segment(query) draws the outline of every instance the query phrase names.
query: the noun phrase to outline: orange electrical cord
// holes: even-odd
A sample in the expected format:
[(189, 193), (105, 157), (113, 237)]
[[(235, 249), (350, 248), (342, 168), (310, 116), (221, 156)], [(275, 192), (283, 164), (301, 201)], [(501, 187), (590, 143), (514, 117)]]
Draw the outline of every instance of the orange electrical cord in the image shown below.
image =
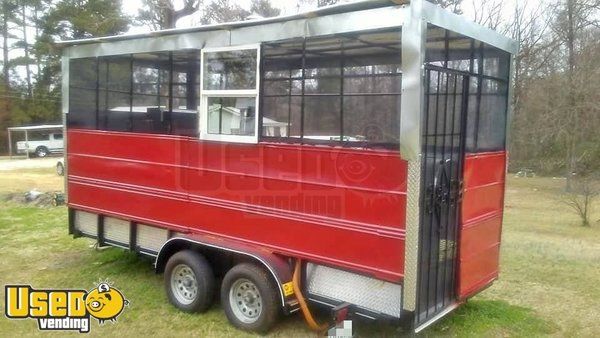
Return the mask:
[(301, 310), (308, 325), (312, 330), (322, 332), (328, 329), (329, 325), (326, 323), (322, 324), (318, 324), (315, 320), (310, 311), (306, 302), (306, 301), (301, 292), (300, 282), (301, 268), (301, 260), (297, 258), (296, 262), (292, 280), (293, 288), (295, 294), (298, 300)]

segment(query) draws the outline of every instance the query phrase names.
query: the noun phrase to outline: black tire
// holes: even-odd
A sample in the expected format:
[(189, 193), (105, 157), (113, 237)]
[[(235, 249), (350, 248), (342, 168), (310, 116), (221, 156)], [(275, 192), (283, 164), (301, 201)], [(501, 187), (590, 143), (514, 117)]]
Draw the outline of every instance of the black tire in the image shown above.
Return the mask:
[(62, 176), (64, 176), (64, 165), (60, 162), (58, 162), (56, 166), (56, 169), (57, 175)]
[[(165, 289), (169, 300), (174, 306), (183, 311), (188, 312), (204, 312), (212, 305), (214, 298), (215, 285), (216, 285), (213, 271), (210, 265), (203, 255), (191, 250), (183, 250), (171, 256), (166, 265), (164, 276)], [(186, 279), (183, 276), (191, 277), (192, 273), (195, 279), (196, 285), (196, 294), (188, 299), (184, 299), (183, 293), (187, 291), (189, 286), (183, 285), (181, 279)], [(172, 275), (177, 273), (181, 272), (178, 277)], [(192, 271), (185, 270), (182, 266)], [(182, 291), (174, 291), (179, 288)], [(176, 282), (180, 277), (179, 283)], [(176, 287), (175, 285), (181, 285)]]
[(36, 148), (35, 153), (36, 156), (41, 158), (45, 157), (49, 155), (49, 149), (44, 146), (40, 146)]
[[(266, 270), (254, 264), (248, 263), (242, 263), (235, 266), (227, 272), (223, 280), (221, 288), (221, 304), (230, 323), (239, 329), (261, 333), (265, 333), (274, 325), (278, 318), (280, 313), (280, 302), (278, 288)], [(256, 287), (251, 292), (258, 292), (257, 297), (254, 297), (254, 301), (258, 301), (257, 305), (261, 308), (258, 315), (250, 320), (242, 315), (241, 308), (245, 306), (240, 302), (237, 311), (232, 303), (237, 303), (238, 301), (231, 297), (236, 297), (232, 288), (236, 288), (236, 285), (247, 283), (244, 281), (250, 281), (246, 285), (250, 285), (249, 291), (252, 287)], [(247, 311), (256, 311), (256, 308), (252, 308)], [(244, 297), (238, 293), (237, 296)]]

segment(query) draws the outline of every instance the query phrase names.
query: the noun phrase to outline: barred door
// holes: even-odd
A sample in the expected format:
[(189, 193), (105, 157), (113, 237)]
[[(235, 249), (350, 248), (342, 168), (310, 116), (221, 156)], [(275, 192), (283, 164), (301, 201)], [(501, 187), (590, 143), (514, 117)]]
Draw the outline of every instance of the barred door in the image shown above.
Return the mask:
[(439, 314), (455, 303), (456, 297), (457, 239), (458, 235), (459, 215), (462, 193), (462, 175), (465, 147), (466, 111), (468, 99), (468, 76), (451, 70), (428, 66), (426, 70), (425, 107), (422, 136), (423, 144), (423, 154), (420, 229), (418, 296), (416, 321), (417, 327)]

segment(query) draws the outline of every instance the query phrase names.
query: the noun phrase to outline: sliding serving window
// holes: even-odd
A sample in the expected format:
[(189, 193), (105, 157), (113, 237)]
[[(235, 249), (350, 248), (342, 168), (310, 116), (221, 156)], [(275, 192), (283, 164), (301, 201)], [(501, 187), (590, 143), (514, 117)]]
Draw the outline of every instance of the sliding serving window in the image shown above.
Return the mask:
[(213, 49), (203, 49), (202, 54), (202, 97), (200, 130), (202, 139), (220, 141), (226, 141), (248, 143), (257, 143), (257, 137), (258, 121), (256, 117), (258, 102), (258, 45), (233, 47)]
[(399, 30), (392, 31), (346, 34), (336, 36), (291, 40), (262, 44), (261, 138), (269, 141), (311, 143), (360, 147), (384, 147), (397, 149), (399, 145), (401, 74), (401, 35)]

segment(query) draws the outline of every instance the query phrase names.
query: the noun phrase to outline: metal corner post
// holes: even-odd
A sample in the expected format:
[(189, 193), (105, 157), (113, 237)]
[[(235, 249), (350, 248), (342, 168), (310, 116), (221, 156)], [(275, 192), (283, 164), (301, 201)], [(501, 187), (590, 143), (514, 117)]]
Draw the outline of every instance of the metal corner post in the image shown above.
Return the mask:
[(424, 91), (423, 84), (423, 68), (425, 57), (425, 43), (427, 24), (423, 17), (423, 0), (413, 0), (410, 4), (409, 14), (406, 19), (402, 29), (402, 70), (403, 74), (402, 85), (400, 138), (400, 149), (402, 158), (408, 161), (406, 221), (405, 260), (404, 271), (403, 310), (412, 312), (416, 310), (418, 275), (420, 208), (419, 204), (421, 187), (421, 139), (423, 96)]
[(62, 100), (61, 104), (62, 109), (63, 137), (63, 145), (64, 149), (63, 152), (64, 158), (63, 162), (64, 168), (64, 193), (65, 203), (68, 203), (68, 146), (67, 123), (67, 116), (69, 108), (69, 58), (68, 53), (69, 49), (68, 48), (63, 51), (61, 59), (62, 87), (61, 89), (62, 93)]
[[(512, 121), (514, 117), (514, 108), (515, 103), (514, 98), (515, 85), (516, 61), (516, 57), (518, 57), (518, 47), (515, 47), (516, 52), (510, 54), (509, 71), (508, 89), (507, 102), (506, 127), (505, 138), (505, 149), (507, 149), (507, 155), (510, 156), (510, 150), (509, 146), (510, 142), (510, 135), (512, 127)], [(508, 165), (508, 158), (507, 163)]]

